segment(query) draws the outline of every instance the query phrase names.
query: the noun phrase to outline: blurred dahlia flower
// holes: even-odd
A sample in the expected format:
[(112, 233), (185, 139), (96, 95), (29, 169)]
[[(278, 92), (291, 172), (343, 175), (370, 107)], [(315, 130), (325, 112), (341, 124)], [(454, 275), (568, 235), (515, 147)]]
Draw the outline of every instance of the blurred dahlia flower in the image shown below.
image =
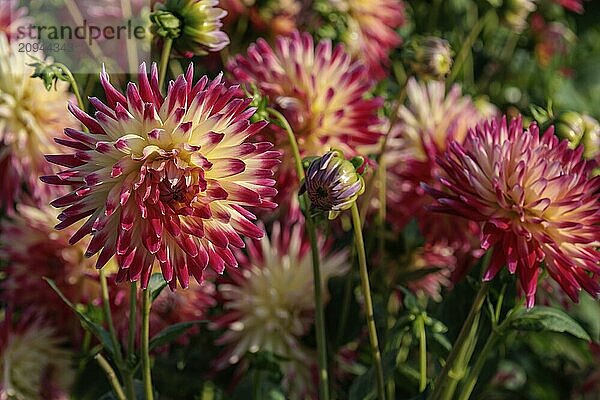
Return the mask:
[(4, 0), (0, 9), (0, 35), (3, 34), (10, 40), (14, 38), (17, 33), (16, 31), (19, 26), (26, 26), (33, 20), (28, 15), (28, 9), (25, 7), (19, 7), (19, 0)]
[(47, 321), (52, 323), (64, 336), (79, 337), (81, 325), (70, 308), (60, 299), (43, 278), (52, 279), (69, 300), (75, 304), (88, 304), (94, 299), (100, 297), (100, 288), (96, 279), (92, 261), (84, 258), (85, 246), (69, 246), (69, 238), (76, 229), (68, 229), (64, 231), (56, 231), (53, 227), (55, 223), (55, 211), (49, 206), (39, 207), (23, 204), (19, 204), (15, 213), (11, 213), (10, 218), (3, 219), (0, 224), (0, 257), (7, 262), (4, 270), (7, 277), (0, 284), (5, 301), (12, 307), (21, 311), (33, 311), (46, 315)]
[(571, 11), (579, 14), (583, 14), (584, 10), (583, 4), (583, 0), (554, 0), (554, 2), (560, 5), (564, 8)]
[(220, 51), (230, 43), (229, 39), (226, 33), (220, 30), (223, 24), (220, 20), (228, 14), (225, 10), (218, 8), (219, 0), (158, 0), (154, 6), (154, 11), (150, 17), (152, 21), (152, 32), (159, 37), (173, 39), (173, 49), (179, 54), (187, 58), (197, 55), (204, 55), (210, 52)]
[(269, 35), (289, 35), (295, 30), (301, 21), (303, 14), (303, 3), (298, 0), (223, 0), (219, 5), (229, 13), (225, 19), (225, 25), (240, 21), (242, 18), (246, 19), (251, 23), (251, 28), (247, 31), (260, 32), (265, 32)]
[[(380, 128), (381, 122), (377, 115), (378, 108), (382, 105), (382, 98), (365, 99), (366, 95), (372, 87), (365, 66), (359, 62), (353, 62), (342, 46), (332, 47), (331, 41), (325, 39), (314, 46), (313, 39), (308, 33), (294, 32), (291, 37), (278, 37), (273, 49), (262, 38), (250, 46), (246, 57), (239, 55), (229, 63), (228, 68), (236, 80), (257, 86), (261, 94), (269, 98), (273, 107), (281, 111), (289, 122), (296, 136), (302, 156), (320, 155), (332, 148), (340, 150), (349, 158), (359, 155), (378, 142), (381, 135)], [(298, 187), (288, 179), (296, 180), (293, 157), (285, 157), (278, 183), (280, 187)], [(271, 126), (277, 142), (284, 146), (288, 138), (281, 129)]]
[(600, 293), (600, 285), (597, 280), (600, 238), (600, 177), (590, 178), (593, 165), (582, 158), (583, 148), (569, 149), (567, 140), (559, 141), (550, 128), (540, 137), (538, 128), (534, 123), (524, 132), (520, 117), (508, 124), (505, 119), (480, 124), (470, 132), (464, 143), (453, 142), (443, 157), (437, 160), (446, 175), (440, 179), (447, 191), (441, 191), (429, 187), (428, 191), (438, 200), (433, 209), (461, 216), (481, 224), (481, 247), (485, 250), (494, 247), (490, 264), (484, 276), (485, 281), (492, 279), (505, 264), (511, 273), (517, 273), (529, 307), (534, 305), (538, 276), (542, 261), (550, 275), (573, 301), (578, 301), (578, 293), (582, 288), (597, 298)]
[(364, 61), (369, 67), (370, 76), (379, 79), (383, 78), (390, 63), (389, 53), (401, 44), (402, 40), (395, 30), (405, 23), (404, 5), (401, 0), (330, 0), (335, 7), (347, 15), (347, 30), (342, 39), (352, 56)]
[(55, 175), (41, 178), (49, 184), (76, 185), (76, 190), (52, 202), (55, 207), (66, 207), (58, 217), (60, 221), (56, 228), (62, 229), (84, 218), (88, 219), (70, 240), (74, 244), (88, 234), (92, 234), (86, 257), (100, 252), (97, 264), (100, 268), (116, 253), (119, 266), (118, 280), (141, 281), (142, 287), (146, 287), (154, 264), (157, 260), (166, 281), (174, 288), (179, 284), (184, 288), (188, 286), (190, 273), (200, 282), (207, 265), (220, 274), (226, 266), (235, 267), (237, 263), (230, 248), (245, 246), (240, 234), (259, 239), (264, 232), (250, 221), (256, 218), (246, 207), (273, 208), (277, 205), (266, 199), (276, 194), (271, 168), (279, 163), (279, 153), (267, 142), (252, 143), (248, 139), (264, 127), (266, 122), (249, 123), (254, 110), (247, 107), (251, 100), (240, 97), (241, 93), (236, 86), (226, 87), (219, 76), (211, 82), (205, 75), (196, 84), (192, 83), (193, 67), (170, 83), (166, 99), (160, 94), (156, 65), (152, 68), (150, 81), (143, 63), (138, 74), (139, 86), (129, 82), (125, 96), (110, 84), (108, 75), (103, 71), (100, 79), (106, 93), (107, 105), (94, 97), (89, 100), (97, 110), (93, 118), (72, 104), (68, 108), (89, 129), (90, 133), (68, 128), (64, 131), (70, 139), (62, 143), (73, 150), (72, 154), (48, 155), (48, 160), (68, 168)]
[(435, 244), (427, 243), (410, 254), (410, 259), (407, 265), (409, 271), (417, 271), (428, 268), (438, 268), (437, 270), (429, 273), (420, 278), (408, 282), (407, 286), (418, 295), (429, 297), (439, 303), (442, 299), (441, 292), (443, 288), (452, 287), (451, 275), (457, 263), (454, 249), (452, 247), (437, 243)]
[[(231, 282), (219, 284), (218, 289), (223, 298), (225, 314), (214, 321), (213, 328), (227, 328), (226, 332), (218, 339), (218, 344), (227, 345), (227, 349), (217, 361), (217, 368), (223, 368), (242, 361), (242, 369), (246, 366), (245, 357), (248, 352), (268, 351), (283, 358), (282, 367), (287, 388), (293, 393), (300, 393), (314, 386), (308, 368), (316, 362), (311, 352), (299, 341), (309, 330), (314, 318), (314, 299), (310, 245), (299, 224), (285, 226), (275, 222), (269, 239), (247, 242), (247, 256), (239, 253), (240, 269), (230, 271)], [(347, 271), (347, 252), (343, 251), (332, 254), (327, 243), (321, 242), (321, 267), (324, 287), (330, 277), (340, 275)], [(298, 395), (293, 398), (305, 398)]]
[(74, 378), (74, 372), (71, 367), (72, 359), (71, 353), (61, 347), (62, 341), (56, 334), (53, 328), (40, 322), (37, 316), (30, 315), (24, 318), (14, 327), (6, 319), (0, 326), (0, 400), (68, 400), (68, 390)]
[(476, 107), (470, 97), (462, 95), (460, 87), (455, 85), (446, 93), (444, 81), (418, 82), (412, 77), (407, 84), (407, 106), (402, 105), (398, 111), (398, 122), (391, 130), (385, 154), (385, 161), (387, 168), (387, 198), (389, 222), (398, 230), (402, 229), (412, 218), (416, 218), (423, 233), (430, 242), (444, 241), (461, 246), (470, 247), (472, 232), (476, 232), (476, 227), (455, 217), (441, 218), (426, 211), (425, 207), (433, 201), (420, 186), (422, 182), (435, 185), (435, 177), (441, 173), (435, 162), (435, 158), (443, 153), (452, 140), (462, 143), (470, 127), (474, 126), (485, 117)]
[(40, 184), (38, 177), (44, 174), (51, 174), (54, 170), (44, 159), (43, 154), (56, 151), (58, 147), (52, 140), (52, 136), (58, 136), (62, 128), (73, 121), (64, 112), (67, 102), (72, 97), (68, 92), (68, 84), (58, 81), (56, 90), (46, 91), (42, 80), (30, 77), (34, 72), (34, 68), (27, 65), (31, 60), (26, 53), (18, 51), (16, 45), (10, 45), (6, 36), (0, 32), (0, 175), (2, 179), (0, 186), (0, 208), (9, 207), (19, 199), (23, 186), (36, 202), (48, 197), (51, 188)]

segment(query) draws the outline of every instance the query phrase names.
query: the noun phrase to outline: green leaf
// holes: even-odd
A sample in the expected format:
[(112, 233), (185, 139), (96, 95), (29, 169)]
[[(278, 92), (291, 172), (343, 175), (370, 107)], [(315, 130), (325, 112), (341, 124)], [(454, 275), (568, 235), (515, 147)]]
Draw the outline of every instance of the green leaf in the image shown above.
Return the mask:
[(72, 303), (68, 300), (57, 286), (53, 280), (44, 277), (43, 278), (60, 297), (76, 314), (82, 323), (102, 344), (109, 354), (114, 355), (115, 350), (112, 343), (109, 333), (100, 325), (94, 322), (86, 315), (82, 312)]
[(150, 278), (147, 291), (148, 289), (150, 292), (150, 297), (151, 301), (153, 303), (167, 285), (167, 283), (161, 273), (154, 273)]
[[(366, 373), (357, 377), (353, 382), (350, 389), (349, 400), (371, 400), (376, 398), (376, 388), (377, 384), (374, 367), (372, 365)], [(382, 356), (382, 363), (384, 374), (384, 381), (386, 382), (393, 377), (393, 372), (396, 366), (396, 356), (395, 352), (385, 352)]]
[(581, 325), (564, 312), (558, 309), (550, 307), (539, 306), (529, 310), (522, 309), (518, 311), (511, 317), (511, 321), (508, 328), (513, 329), (527, 331), (540, 331), (563, 332), (569, 333), (576, 337), (588, 341), (592, 341), (589, 335), (581, 326)]
[(196, 321), (188, 321), (179, 323), (169, 326), (158, 333), (150, 339), (149, 346), (150, 349), (167, 344), (171, 342), (180, 336), (188, 329), (194, 325), (206, 322), (208, 322), (203, 320)]

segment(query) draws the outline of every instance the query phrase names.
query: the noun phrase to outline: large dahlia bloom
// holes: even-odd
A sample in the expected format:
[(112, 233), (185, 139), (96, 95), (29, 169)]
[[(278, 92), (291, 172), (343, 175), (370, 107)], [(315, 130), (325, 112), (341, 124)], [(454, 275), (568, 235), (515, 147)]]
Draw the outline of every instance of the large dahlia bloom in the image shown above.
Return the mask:
[[(230, 271), (231, 282), (219, 284), (219, 291), (223, 298), (225, 313), (215, 321), (214, 327), (228, 328), (217, 342), (222, 345), (227, 345), (227, 349), (217, 362), (217, 367), (221, 368), (241, 362), (244, 368), (246, 354), (267, 351), (283, 357), (282, 368), (286, 384), (291, 393), (301, 393), (313, 386), (308, 368), (316, 363), (313, 356), (300, 340), (309, 330), (314, 319), (313, 277), (310, 244), (305, 238), (300, 224), (283, 226), (275, 222), (269, 239), (258, 241), (248, 241), (247, 255), (239, 254), (241, 269)], [(326, 243), (321, 242), (321, 264), (324, 286), (329, 277), (342, 274), (347, 270), (347, 252), (331, 253)]]
[(389, 55), (391, 51), (402, 43), (402, 39), (395, 30), (405, 23), (404, 6), (402, 0), (330, 0), (334, 6), (347, 15), (347, 30), (342, 38), (352, 56), (356, 57), (364, 61), (368, 66), (371, 74), (376, 78), (383, 78), (390, 63)]
[(240, 234), (259, 239), (264, 232), (252, 223), (254, 216), (247, 207), (273, 208), (277, 205), (266, 199), (276, 194), (271, 168), (279, 163), (279, 154), (270, 143), (249, 141), (266, 123), (249, 123), (254, 110), (248, 107), (250, 99), (241, 98), (237, 86), (227, 87), (219, 76), (211, 82), (206, 76), (193, 85), (193, 67), (170, 83), (166, 97), (160, 93), (156, 65), (153, 66), (150, 81), (143, 63), (138, 74), (139, 84), (129, 83), (125, 95), (113, 88), (105, 71), (99, 76), (107, 98), (106, 104), (95, 98), (89, 99), (97, 111), (93, 117), (71, 104), (70, 110), (91, 132), (68, 128), (64, 131), (70, 139), (62, 142), (73, 153), (47, 156), (50, 161), (68, 167), (56, 175), (43, 177), (44, 181), (51, 184), (74, 185), (77, 189), (51, 203), (57, 207), (66, 207), (59, 216), (59, 230), (84, 218), (88, 219), (70, 240), (74, 243), (90, 233), (92, 237), (86, 255), (100, 254), (96, 266), (101, 267), (116, 253), (119, 266), (117, 281), (141, 279), (142, 286), (146, 288), (155, 260), (160, 264), (163, 275), (172, 288), (188, 286), (190, 274), (202, 282), (203, 271), (208, 265), (220, 274), (226, 266), (238, 265), (230, 248), (245, 246)]
[(62, 340), (56, 334), (55, 329), (39, 321), (39, 314), (30, 314), (21, 319), (16, 325), (6, 320), (0, 324), (0, 399), (23, 400), (66, 400), (68, 396), (68, 390), (74, 378), (74, 372), (72, 368), (73, 356), (70, 352), (62, 348)]
[(31, 205), (19, 204), (16, 211), (0, 223), (0, 256), (7, 264), (2, 268), (7, 277), (0, 284), (5, 301), (12, 307), (20, 311), (33, 311), (47, 315), (47, 321), (53, 324), (61, 334), (77, 337), (81, 330), (81, 325), (70, 308), (60, 299), (43, 278), (52, 279), (69, 300), (76, 304), (88, 304), (94, 299), (100, 297), (100, 288), (93, 269), (93, 262), (84, 258), (85, 247), (79, 245), (73, 246), (69, 245), (69, 238), (76, 230), (54, 231), (56, 212), (49, 206), (39, 208)]
[(464, 217), (481, 224), (481, 247), (485, 250), (494, 248), (490, 264), (484, 276), (485, 281), (492, 279), (505, 264), (511, 273), (517, 273), (529, 307), (534, 305), (538, 276), (542, 261), (550, 275), (573, 301), (578, 301), (578, 293), (582, 288), (597, 298), (600, 293), (600, 285), (596, 274), (600, 273), (600, 253), (597, 249), (600, 244), (600, 177), (590, 178), (593, 165), (582, 158), (583, 148), (569, 149), (567, 140), (559, 141), (551, 128), (540, 136), (538, 127), (534, 124), (524, 131), (519, 117), (507, 125), (506, 119), (481, 124), (471, 131), (463, 144), (453, 141), (443, 158), (437, 159), (446, 176), (440, 179), (446, 190), (427, 189), (438, 201), (435, 209)]
[(470, 127), (474, 126), (485, 117), (475, 106), (470, 97), (462, 95), (460, 87), (455, 85), (446, 93), (444, 82), (437, 81), (419, 82), (412, 78), (407, 82), (407, 104), (400, 107), (398, 111), (398, 123), (392, 128), (385, 155), (388, 180), (387, 185), (387, 213), (390, 223), (397, 229), (402, 229), (412, 218), (416, 218), (423, 233), (429, 241), (435, 242), (442, 240), (467, 246), (474, 227), (453, 217), (442, 218), (438, 215), (432, 215), (424, 209), (432, 200), (421, 187), (421, 182), (434, 184), (436, 176), (441, 173), (435, 162), (435, 158), (443, 153), (451, 141), (462, 143)]
[[(315, 47), (310, 34), (294, 32), (290, 37), (278, 37), (274, 49), (261, 39), (250, 46), (246, 57), (239, 55), (228, 65), (228, 69), (238, 81), (256, 85), (261, 94), (269, 98), (272, 106), (282, 112), (291, 125), (297, 139), (302, 156), (321, 155), (331, 148), (339, 149), (349, 158), (359, 155), (378, 142), (381, 135), (380, 128), (381, 122), (377, 115), (378, 108), (382, 105), (382, 98), (365, 99), (366, 95), (372, 87), (366, 68), (362, 63), (353, 61), (340, 44), (334, 48), (329, 40), (320, 41)], [(281, 168), (282, 178), (278, 181), (281, 187), (295, 186), (287, 178), (291, 177), (296, 181), (293, 159), (290, 152)], [(277, 143), (285, 147), (288, 140), (284, 131), (271, 125)]]
[(56, 90), (47, 91), (41, 79), (31, 77), (34, 71), (33, 67), (26, 65), (32, 61), (25, 52), (19, 52), (15, 44), (9, 44), (7, 37), (0, 32), (0, 175), (2, 179), (0, 185), (0, 208), (9, 207), (18, 200), (24, 187), (34, 200), (39, 201), (48, 196), (50, 188), (40, 184), (38, 177), (44, 174), (51, 174), (54, 170), (44, 159), (43, 154), (56, 151), (58, 147), (51, 138), (59, 135), (63, 127), (74, 121), (65, 114), (66, 103), (71, 97), (68, 91), (68, 85), (64, 82), (58, 82)]

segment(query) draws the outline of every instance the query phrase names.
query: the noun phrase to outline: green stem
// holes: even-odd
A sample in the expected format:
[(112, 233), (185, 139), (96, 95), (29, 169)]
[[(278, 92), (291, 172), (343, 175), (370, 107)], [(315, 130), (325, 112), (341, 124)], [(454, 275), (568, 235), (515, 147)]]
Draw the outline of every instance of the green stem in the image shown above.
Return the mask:
[(123, 364), (123, 360), (120, 346), (113, 323), (109, 297), (107, 281), (104, 269), (99, 269), (99, 277), (101, 286), (101, 290), (103, 306), (103, 313), (104, 319), (108, 327), (109, 331), (110, 338), (114, 349), (114, 355), (117, 366), (121, 369)]
[(84, 103), (79, 90), (78, 85), (73, 75), (67, 66), (61, 63), (54, 63), (54, 65), (60, 68), (67, 77), (70, 85), (76, 98), (79, 108), (84, 111), (86, 110)]
[(125, 394), (122, 389), (117, 376), (114, 370), (105, 358), (99, 353), (94, 357), (100, 366), (105, 372), (110, 384), (119, 400), (127, 400)]
[(430, 398), (431, 400), (444, 399), (451, 399), (463, 372), (464, 364), (468, 363), (469, 354), (467, 354), (472, 346), (475, 339), (481, 310), (489, 290), (489, 282), (483, 282), (480, 287), (473, 302), (472, 306), (462, 327), (458, 337), (452, 349), (440, 374), (436, 379), (434, 390)]
[(461, 48), (456, 56), (454, 65), (450, 74), (447, 80), (447, 85), (450, 85), (457, 77), (462, 68), (462, 67), (468, 56), (475, 41), (487, 23), (494, 15), (493, 9), (485, 14), (482, 18), (478, 19), (465, 39)]
[[(499, 325), (492, 327), (492, 331), (478, 355), (474, 365), (465, 379), (458, 400), (468, 400), (470, 397), (474, 389), (481, 372), (490, 354), (503, 334), (506, 327), (510, 322), (513, 314), (523, 305), (519, 300), (515, 305), (508, 313), (504, 321)], [(494, 318), (498, 322), (501, 306), (503, 301), (504, 293), (506, 285), (503, 285), (497, 304)]]
[(387, 183), (386, 162), (383, 151), (381, 154), (378, 173), (379, 183), (379, 198), (378, 221), (378, 254), (380, 259), (380, 263), (384, 263), (385, 243), (385, 228), (386, 212), (387, 188), (386, 190)]
[(150, 292), (147, 288), (142, 291), (142, 321), (141, 344), (141, 351), (143, 370), (143, 378), (145, 397), (146, 400), (153, 400), (153, 392), (150, 361), (149, 348), (149, 320), (151, 307)]
[[(313, 270), (313, 280), (315, 303), (315, 323), (319, 368), (320, 383), (319, 388), (320, 395), (319, 399), (324, 400), (329, 400), (329, 382), (327, 364), (326, 334), (325, 330), (324, 313), (320, 264), (319, 247), (317, 241), (315, 225), (310, 213), (306, 213), (305, 218), (306, 229), (310, 238)], [(301, 157), (295, 135), (288, 121), (281, 113), (274, 109), (270, 108), (266, 110), (277, 120), (288, 136), (288, 140), (291, 147), (295, 163), (298, 180), (302, 181), (305, 175)], [(305, 204), (308, 204), (308, 198), (305, 193), (299, 200)]]
[(130, 282), (130, 288), (129, 299), (130, 307), (128, 341), (128, 353), (131, 355), (135, 352), (135, 342), (137, 326), (137, 287), (136, 282)]
[[(130, 287), (129, 299), (130, 309), (128, 332), (128, 345), (127, 349), (128, 355), (128, 360), (132, 360), (135, 353), (135, 342), (137, 327), (137, 287), (136, 282), (131, 282)], [(134, 371), (130, 370), (129, 365), (125, 374), (125, 386), (127, 393), (129, 399), (135, 399), (134, 375)]]
[(163, 48), (162, 50), (159, 68), (159, 87), (162, 90), (165, 81), (167, 69), (168, 67), (168, 63), (170, 56), (173, 39), (165, 38), (163, 44)]
[(419, 392), (422, 393), (425, 389), (427, 385), (427, 362), (426, 339), (425, 322), (423, 316), (419, 316), (416, 320), (419, 337), (419, 363), (420, 369), (419, 388)]
[(367, 325), (370, 341), (372, 356), (376, 374), (378, 398), (381, 400), (385, 400), (386, 396), (382, 363), (381, 358), (381, 354), (379, 348), (371, 294), (363, 239), (361, 219), (357, 205), (354, 203), (351, 208), (356, 248), (358, 254), (360, 278), (361, 278), (361, 287), (365, 303), (367, 321)]
[[(407, 86), (404, 84), (397, 100), (392, 107), (392, 114), (389, 120), (389, 127), (382, 140), (379, 152), (376, 157), (376, 162), (379, 166), (387, 149), (387, 144), (392, 130), (398, 119), (398, 107), (405, 101)], [(370, 205), (370, 199), (372, 198), (375, 188), (375, 183), (381, 174), (385, 175), (385, 171), (380, 167), (375, 170), (373, 175), (366, 184), (365, 192), (361, 197), (362, 204), (360, 209), (361, 223), (363, 225), (366, 219), (366, 215)]]

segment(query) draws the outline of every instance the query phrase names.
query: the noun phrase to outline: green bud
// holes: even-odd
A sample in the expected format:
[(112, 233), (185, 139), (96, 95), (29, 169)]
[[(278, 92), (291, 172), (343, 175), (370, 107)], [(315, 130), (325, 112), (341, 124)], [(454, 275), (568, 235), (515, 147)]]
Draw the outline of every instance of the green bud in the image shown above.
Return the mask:
[(527, 18), (531, 12), (533, 12), (536, 8), (534, 0), (505, 0), (503, 3), (501, 8), (502, 22), (510, 28), (520, 33), (525, 27)]
[(162, 10), (158, 10), (150, 13), (150, 19), (152, 23), (152, 27), (151, 30), (154, 35), (166, 39), (173, 39), (178, 38), (181, 34), (181, 23), (180, 19), (169, 11)]
[(571, 143), (569, 147), (574, 148), (578, 146), (584, 134), (584, 120), (582, 115), (573, 111), (570, 111), (559, 114), (559, 115), (555, 122), (556, 135), (562, 139), (567, 139)]
[(415, 74), (422, 79), (443, 79), (450, 72), (453, 62), (453, 53), (449, 44), (446, 40), (436, 37), (415, 37), (406, 45), (405, 56), (408, 64)]
[(33, 78), (41, 78), (47, 91), (51, 90), (53, 85), (56, 90), (56, 84), (58, 80), (62, 81), (69, 82), (69, 77), (65, 73), (61, 67), (57, 65), (48, 63), (40, 59), (36, 59), (36, 62), (27, 65), (34, 67), (34, 73), (30, 76)]
[(584, 125), (584, 129), (583, 136), (581, 142), (584, 147), (584, 157), (588, 159), (592, 159), (597, 158), (600, 153), (600, 123), (595, 119), (587, 115), (583, 115)]

